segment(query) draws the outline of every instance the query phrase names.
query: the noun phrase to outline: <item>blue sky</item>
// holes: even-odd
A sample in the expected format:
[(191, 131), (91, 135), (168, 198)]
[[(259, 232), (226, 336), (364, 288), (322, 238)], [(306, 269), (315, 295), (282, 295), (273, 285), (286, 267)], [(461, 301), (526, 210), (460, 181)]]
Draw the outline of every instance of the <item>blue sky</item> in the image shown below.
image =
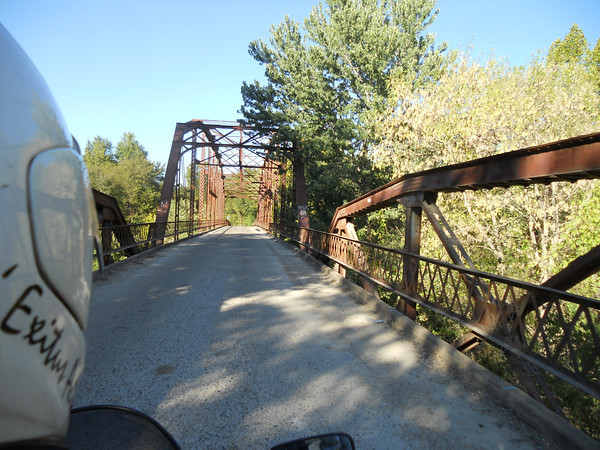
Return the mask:
[[(268, 39), (271, 24), (279, 24), (286, 14), (299, 21), (307, 15), (318, 0), (225, 0), (213, 1), (155, 0), (137, 1), (125, 0), (88, 2), (79, 0), (0, 0), (0, 21), (25, 49), (49, 84), (66, 118), (72, 133), (83, 146), (98, 135), (117, 143), (124, 131), (132, 131), (154, 161), (166, 162), (176, 123), (195, 119), (236, 120), (241, 103), (240, 87), (243, 82), (263, 78), (263, 70), (247, 53), (248, 44), (255, 39)], [(600, 0), (438, 0), (439, 16), (429, 30), (436, 33), (438, 42), (447, 41), (451, 48), (466, 50), (472, 45), (472, 55), (486, 57), (492, 52), (498, 57), (506, 57), (512, 65), (523, 64), (539, 50), (545, 51), (555, 39), (564, 37), (573, 23), (579, 24), (592, 46), (600, 37)]]

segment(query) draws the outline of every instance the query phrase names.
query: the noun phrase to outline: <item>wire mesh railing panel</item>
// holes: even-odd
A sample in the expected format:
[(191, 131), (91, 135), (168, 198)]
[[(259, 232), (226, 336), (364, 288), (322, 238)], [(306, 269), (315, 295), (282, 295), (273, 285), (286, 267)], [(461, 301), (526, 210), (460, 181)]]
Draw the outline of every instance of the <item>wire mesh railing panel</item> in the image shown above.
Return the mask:
[[(113, 226), (109, 226), (100, 228), (100, 233), (102, 244), (102, 253), (105, 265), (114, 262), (115, 259), (122, 259), (144, 251), (154, 246), (159, 239), (156, 235), (157, 223), (145, 223)], [(227, 225), (227, 221), (215, 221), (193, 222), (186, 221), (184, 222), (168, 222), (165, 224), (165, 234), (160, 239), (165, 244), (171, 243), (187, 237), (191, 236)]]

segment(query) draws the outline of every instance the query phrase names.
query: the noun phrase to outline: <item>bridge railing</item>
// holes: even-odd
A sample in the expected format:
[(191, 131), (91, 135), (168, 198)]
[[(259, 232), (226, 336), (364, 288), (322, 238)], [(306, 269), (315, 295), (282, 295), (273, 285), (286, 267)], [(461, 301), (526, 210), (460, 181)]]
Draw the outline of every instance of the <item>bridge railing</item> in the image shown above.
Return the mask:
[[(155, 246), (158, 240), (163, 245), (191, 236), (215, 229), (227, 225), (227, 221), (206, 221), (200, 222), (180, 221), (159, 224), (155, 222), (101, 227), (100, 232), (104, 265), (110, 264), (116, 261), (147, 250)], [(165, 226), (164, 236), (158, 236), (156, 230), (159, 225)]]
[[(597, 399), (600, 395), (600, 301), (545, 287), (467, 268), (399, 250), (320, 231), (293, 226), (272, 224), (270, 228), (271, 233), (295, 243), (314, 255), (322, 255), (331, 261), (355, 272), (386, 290), (455, 321), (471, 330), (477, 337), (503, 350), (507, 357), (518, 358), (528, 370), (539, 373), (549, 373)], [(419, 281), (415, 284), (406, 281), (407, 277), (415, 278)], [(417, 273), (406, 274), (409, 267)]]

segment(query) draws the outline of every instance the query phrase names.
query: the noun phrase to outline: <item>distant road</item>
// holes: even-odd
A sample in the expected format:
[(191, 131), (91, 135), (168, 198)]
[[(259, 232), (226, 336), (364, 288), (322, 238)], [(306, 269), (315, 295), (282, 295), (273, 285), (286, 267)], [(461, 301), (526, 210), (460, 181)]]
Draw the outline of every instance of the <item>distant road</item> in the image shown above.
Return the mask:
[(75, 406), (94, 404), (122, 404), (144, 411), (162, 423), (186, 449), (225, 448), (264, 448), (294, 438), (333, 431), (346, 431), (354, 437), (359, 449), (434, 448), (472, 449), (479, 448), (500, 449), (562, 447), (588, 441), (577, 431), (483, 369), (386, 306), (360, 305), (368, 296), (355, 294), (333, 275), (326, 275), (298, 252), (255, 228), (229, 227), (199, 236), (108, 268), (95, 282), (88, 332), (88, 360), (75, 400)]

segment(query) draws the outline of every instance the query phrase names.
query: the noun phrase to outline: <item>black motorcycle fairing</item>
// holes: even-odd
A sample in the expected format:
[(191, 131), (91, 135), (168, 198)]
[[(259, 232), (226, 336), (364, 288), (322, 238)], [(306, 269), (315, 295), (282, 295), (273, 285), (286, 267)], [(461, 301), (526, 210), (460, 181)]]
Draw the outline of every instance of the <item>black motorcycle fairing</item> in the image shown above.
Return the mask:
[(68, 433), (64, 441), (71, 450), (86, 449), (117, 449), (180, 450), (180, 446), (164, 427), (151, 417), (139, 411), (126, 407), (111, 405), (95, 405), (72, 409)]

